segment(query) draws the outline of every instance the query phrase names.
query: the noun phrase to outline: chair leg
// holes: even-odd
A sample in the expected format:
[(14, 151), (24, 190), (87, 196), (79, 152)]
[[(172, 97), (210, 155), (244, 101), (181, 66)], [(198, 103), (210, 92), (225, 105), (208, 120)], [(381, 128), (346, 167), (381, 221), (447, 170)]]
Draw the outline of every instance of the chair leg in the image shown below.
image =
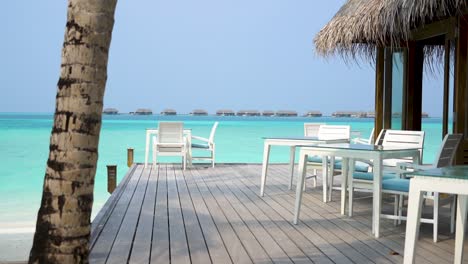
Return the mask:
[(402, 221), (402, 213), (404, 202), (404, 197), (403, 195), (399, 195), (398, 213), (399, 218), (398, 219), (398, 225), (401, 225)]
[(183, 169), (185, 172), (186, 168), (186, 162), (187, 158), (186, 155), (183, 155), (182, 158), (182, 163)]
[(453, 199), (451, 203), (450, 204), (450, 232), (452, 235), (455, 231), (455, 224), (456, 202), (456, 195), (453, 195)]
[(213, 147), (213, 150), (211, 152), (212, 166), (213, 169), (215, 166), (215, 151)]
[(317, 186), (317, 177), (316, 173), (313, 177), (313, 187), (316, 188)]
[[(400, 197), (399, 195), (395, 195), (394, 198), (394, 216), (399, 216), (399, 206), (400, 202), (399, 204)], [(398, 223), (398, 219), (394, 219), (394, 226), (397, 226)]]
[(437, 243), (438, 237), (438, 224), (439, 206), (439, 193), (435, 192), (434, 194), (433, 215), (433, 239), (434, 243)]
[(157, 153), (156, 149), (153, 149), (153, 166), (156, 166), (157, 162)]

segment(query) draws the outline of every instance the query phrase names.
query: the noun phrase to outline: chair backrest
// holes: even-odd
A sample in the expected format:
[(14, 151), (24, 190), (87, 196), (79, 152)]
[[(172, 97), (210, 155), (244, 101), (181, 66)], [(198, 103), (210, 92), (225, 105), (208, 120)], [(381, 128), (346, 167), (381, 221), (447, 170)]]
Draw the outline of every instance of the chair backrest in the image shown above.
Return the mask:
[(375, 129), (374, 127), (371, 131), (370, 135), (368, 140), (369, 144), (374, 144), (374, 137)]
[(210, 143), (214, 143), (214, 138), (215, 134), (218, 124), (218, 122), (215, 122), (212, 128), (210, 133), (209, 140)]
[(345, 139), (350, 140), (350, 126), (348, 125), (321, 125), (319, 128), (318, 138), (324, 140)]
[(319, 129), (321, 125), (326, 125), (323, 123), (304, 123), (304, 136), (307, 137), (318, 137), (319, 131)]
[(454, 158), (459, 145), (463, 137), (463, 134), (447, 134), (444, 138), (443, 143), (442, 141), (441, 147), (438, 154), (437, 154), (434, 166), (438, 168), (452, 165), (453, 163)]
[(157, 140), (158, 143), (183, 143), (183, 123), (181, 122), (160, 122), (159, 124)]
[(418, 148), (420, 152), (420, 160), (422, 161), (425, 131), (395, 130), (386, 130), (383, 133), (383, 137), (382, 146), (407, 147)]

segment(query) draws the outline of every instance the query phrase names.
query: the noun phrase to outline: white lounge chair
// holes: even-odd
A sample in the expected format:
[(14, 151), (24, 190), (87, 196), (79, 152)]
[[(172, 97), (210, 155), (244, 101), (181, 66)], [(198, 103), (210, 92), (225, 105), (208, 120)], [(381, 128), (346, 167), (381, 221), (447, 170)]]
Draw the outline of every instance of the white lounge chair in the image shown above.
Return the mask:
[(215, 165), (215, 144), (214, 139), (215, 133), (219, 122), (215, 122), (211, 130), (209, 138), (205, 138), (197, 136), (192, 136), (192, 139), (198, 140), (204, 142), (202, 143), (192, 143), (191, 145), (192, 149), (198, 149), (203, 150), (210, 151), (210, 156), (208, 157), (192, 157), (192, 160), (207, 160), (211, 161), (213, 168)]
[(183, 122), (160, 122), (158, 129), (158, 135), (153, 138), (153, 164), (156, 165), (158, 156), (182, 156), (182, 161), (183, 169), (186, 170), (187, 149), (187, 145), (186, 140), (183, 135)]
[[(398, 164), (401, 169), (403, 169), (401, 173), (406, 171), (406, 169), (417, 170), (432, 168), (438, 168), (452, 165), (458, 147), (463, 137), (463, 134), (449, 134), (445, 136), (435, 160), (434, 164), (420, 165), (416, 165), (409, 163)], [(394, 216), (387, 217), (398, 220), (398, 224), (403, 220), (407, 220), (402, 215), (403, 199), (403, 195), (407, 196), (409, 192), (409, 179), (405, 178), (403, 173), (401, 177), (389, 178), (382, 181), (382, 192), (384, 193), (395, 194)], [(433, 200), (433, 219), (421, 219), (421, 223), (429, 223), (433, 224), (433, 239), (436, 243), (438, 239), (438, 229), (439, 207), (444, 205), (450, 202), (450, 229), (452, 234), (454, 231), (455, 205), (455, 196), (450, 196), (442, 197), (437, 193), (427, 193), (423, 198)]]

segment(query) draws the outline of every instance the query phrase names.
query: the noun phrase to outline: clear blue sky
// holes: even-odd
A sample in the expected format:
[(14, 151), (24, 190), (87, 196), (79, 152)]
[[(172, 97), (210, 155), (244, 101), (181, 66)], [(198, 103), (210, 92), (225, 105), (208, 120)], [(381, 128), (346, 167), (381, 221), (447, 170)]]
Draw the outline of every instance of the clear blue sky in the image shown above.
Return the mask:
[[(345, 0), (320, 1), (302, 0), (200, 0), (196, 1), (178, 0), (137, 0), (118, 2), (113, 38), (111, 46), (107, 87), (104, 101), (105, 107), (116, 107), (122, 112), (133, 111), (137, 108), (147, 107), (158, 113), (164, 108), (174, 108), (179, 112), (186, 113), (195, 108), (203, 108), (211, 112), (221, 108), (270, 110), (287, 109), (299, 111), (320, 110), (326, 114), (338, 110), (372, 110), (374, 105), (374, 70), (369, 64), (347, 65), (339, 58), (323, 59), (314, 54), (313, 37), (332, 17)], [(45, 0), (41, 1), (5, 1), (1, 3), (0, 21), (2, 28), (0, 71), (0, 112), (54, 112), (56, 85), (59, 76), (60, 56), (66, 18), (66, 1)], [(440, 116), (442, 82), (438, 77), (426, 81), (424, 110), (435, 116)]]

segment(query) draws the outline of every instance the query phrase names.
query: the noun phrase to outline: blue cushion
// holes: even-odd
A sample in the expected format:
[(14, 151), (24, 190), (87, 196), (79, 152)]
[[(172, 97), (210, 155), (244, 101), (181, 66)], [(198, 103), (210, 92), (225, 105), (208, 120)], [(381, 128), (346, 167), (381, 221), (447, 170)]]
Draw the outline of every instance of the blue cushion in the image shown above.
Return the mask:
[[(355, 179), (372, 181), (373, 179), (373, 173), (369, 172), (357, 172), (353, 173), (353, 178)], [(388, 179), (392, 179), (397, 177), (397, 175), (392, 173), (384, 173), (383, 179), (385, 180)]]
[(210, 145), (206, 144), (192, 143), (191, 146), (193, 148), (200, 148), (207, 149), (210, 147), (208, 146)]
[(388, 190), (405, 192), (409, 192), (409, 183), (410, 183), (409, 179), (394, 178), (392, 179), (384, 179), (382, 183), (382, 187), (384, 190)]
[[(355, 171), (360, 172), (368, 172), (369, 166), (369, 165), (363, 162), (357, 161), (355, 165)], [(321, 163), (322, 163), (322, 158), (319, 156), (309, 156), (308, 158), (308, 162)], [(335, 160), (335, 166), (334, 164), (335, 169), (341, 170), (342, 168), (342, 161), (340, 160)]]

